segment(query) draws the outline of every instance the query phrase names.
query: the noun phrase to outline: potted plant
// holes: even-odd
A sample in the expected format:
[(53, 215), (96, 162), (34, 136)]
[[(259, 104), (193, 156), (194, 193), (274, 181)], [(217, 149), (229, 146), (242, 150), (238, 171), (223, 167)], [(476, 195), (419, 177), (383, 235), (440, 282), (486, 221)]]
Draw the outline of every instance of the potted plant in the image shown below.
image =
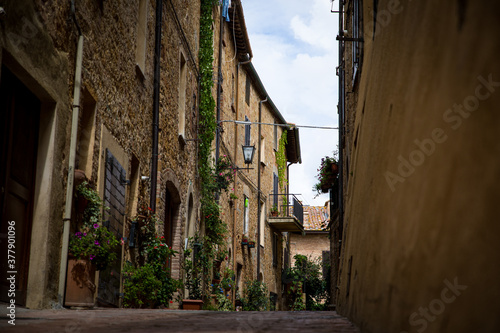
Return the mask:
[(271, 216), (276, 217), (277, 217), (279, 213), (278, 212), (278, 208), (277, 204), (273, 204), (272, 208), (271, 209)]
[(255, 241), (251, 240), (249, 240), (248, 243), (248, 248), (255, 248)]
[(114, 234), (106, 228), (102, 226), (102, 209), (104, 209), (103, 203), (99, 196), (98, 192), (94, 189), (86, 181), (77, 186), (77, 198), (84, 198), (87, 202), (82, 214), (82, 225), (79, 230), (72, 234), (70, 238), (68, 250), (67, 286), (66, 290), (65, 305), (70, 306), (93, 306), (94, 302), (95, 284), (95, 271), (104, 270), (111, 263), (117, 259), (117, 255), (115, 250), (119, 243)]
[(244, 235), (242, 237), (241, 245), (243, 246), (248, 245), (248, 236)]
[(313, 190), (319, 194), (323, 193), (327, 193), (328, 191), (333, 185), (337, 178), (338, 172), (338, 163), (335, 157), (336, 153), (335, 152), (333, 157), (326, 156), (321, 159), (320, 167), (318, 169), (318, 173), (316, 177), (319, 181), (313, 186)]

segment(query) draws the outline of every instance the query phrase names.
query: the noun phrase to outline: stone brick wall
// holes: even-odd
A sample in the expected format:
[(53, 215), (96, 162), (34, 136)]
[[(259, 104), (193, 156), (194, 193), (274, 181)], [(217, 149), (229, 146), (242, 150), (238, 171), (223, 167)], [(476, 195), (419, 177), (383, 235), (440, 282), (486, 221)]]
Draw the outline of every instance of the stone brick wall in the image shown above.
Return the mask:
[(296, 261), (292, 258), (297, 254), (304, 255), (313, 260), (315, 260), (319, 257), (321, 262), (323, 251), (330, 251), (330, 242), (327, 231), (322, 233), (307, 233), (304, 235), (295, 234), (291, 234), (290, 239), (290, 254), (292, 259), (291, 266), (293, 266)]
[[(105, 149), (110, 146), (120, 155), (132, 185), (127, 189), (125, 225), (122, 235), (128, 238), (130, 218), (136, 214), (137, 207), (149, 205), (149, 181), (140, 181), (141, 176), (150, 176), (152, 144), (154, 45), (155, 35), (155, 1), (146, 0), (146, 55), (144, 68), (138, 69), (136, 55), (139, 14), (139, 0), (129, 2), (81, 0), (76, 2), (76, 16), (83, 35), (82, 105), (80, 109), (80, 122), (86, 114), (87, 124), (79, 126), (79, 140), (76, 167), (85, 169), (87, 177), (97, 186), (103, 195), (102, 163)], [(68, 168), (69, 147), (76, 47), (78, 32), (72, 20), (69, 1), (60, 0), (51, 2), (41, 1), (32, 2), (22, 1), (5, 5), (7, 18), (2, 21), (1, 60), (19, 76), (25, 78), (29, 88), (36, 91), (47, 104), (42, 113), (42, 119), (47, 119), (47, 135), (52, 139), (39, 142), (50, 153), (43, 162), (50, 161), (51, 176), (42, 184), (49, 189), (48, 211), (35, 210), (37, 218), (34, 230), (42, 237), (33, 238), (27, 304), (31, 307), (48, 307), (57, 301), (57, 290), (60, 259), (61, 236), (63, 223), (61, 215)], [(157, 215), (164, 220), (166, 194), (174, 199), (175, 213), (172, 220), (174, 225), (174, 249), (180, 251), (184, 240), (188, 200), (192, 197), (194, 221), (198, 221), (197, 141), (186, 141), (196, 139), (198, 104), (198, 71), (199, 1), (172, 0), (163, 2), (161, 71), (160, 120)], [(186, 62), (185, 95), (185, 114), (186, 132), (184, 141), (178, 139), (179, 118), (178, 110), (181, 52)], [(89, 150), (89, 163), (80, 162), (80, 153)], [(178, 257), (173, 262), (174, 276), (180, 277)], [(126, 258), (130, 258), (128, 247), (124, 247)]]

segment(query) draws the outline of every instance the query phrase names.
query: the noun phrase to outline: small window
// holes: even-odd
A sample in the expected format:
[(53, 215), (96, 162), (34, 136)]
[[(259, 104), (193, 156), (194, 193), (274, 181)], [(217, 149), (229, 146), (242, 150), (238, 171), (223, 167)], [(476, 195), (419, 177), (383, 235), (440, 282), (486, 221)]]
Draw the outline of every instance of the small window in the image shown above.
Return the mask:
[(186, 111), (185, 113), (186, 105), (186, 96), (187, 74), (187, 69), (186, 60), (183, 54), (181, 52), (180, 56), (179, 75), (179, 90), (178, 103), (179, 125), (178, 132), (179, 136), (185, 137), (185, 133)]
[(245, 98), (246, 104), (249, 105), (250, 103), (250, 85), (251, 81), (249, 76), (247, 74), (246, 79), (246, 83)]
[(264, 166), (266, 166), (266, 143), (265, 136), (261, 136), (259, 151), (261, 164)]
[(278, 251), (279, 237), (277, 233), (273, 233), (272, 254), (272, 261), (273, 267), (277, 267), (278, 265)]
[(278, 199), (279, 189), (278, 191), (279, 185), (279, 179), (275, 172), (274, 174), (273, 172), (273, 207), (279, 208), (278, 205)]
[(264, 233), (265, 228), (266, 210), (266, 204), (261, 202), (261, 213), (259, 221), (260, 225), (260, 246), (265, 247), (265, 231)]
[(247, 196), (244, 196), (244, 218), (243, 233), (246, 235), (248, 235), (249, 230), (249, 200)]
[[(251, 144), (251, 125), (249, 124), (247, 125), (245, 125), (245, 145), (248, 146)], [(248, 117), (246, 115), (245, 117), (245, 121), (248, 122), (250, 121)]]
[(235, 99), (235, 81), (234, 74), (232, 74), (231, 77), (232, 81), (231, 86), (231, 107), (233, 112), (236, 112)]

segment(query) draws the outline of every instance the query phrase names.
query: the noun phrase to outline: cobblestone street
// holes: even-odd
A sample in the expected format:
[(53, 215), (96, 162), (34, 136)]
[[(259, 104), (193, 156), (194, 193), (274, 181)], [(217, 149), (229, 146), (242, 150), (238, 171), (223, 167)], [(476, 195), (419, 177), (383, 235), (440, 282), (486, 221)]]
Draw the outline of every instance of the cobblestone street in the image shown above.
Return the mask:
[(335, 312), (229, 312), (144, 309), (108, 309), (86, 310), (40, 310), (16, 309), (15, 327), (9, 324), (6, 309), (6, 304), (2, 303), (2, 319), (0, 323), (0, 332), (37, 332), (65, 333), (88, 332), (97, 333), (104, 332), (109, 333), (118, 332), (277, 332), (360, 332), (348, 320), (340, 316)]

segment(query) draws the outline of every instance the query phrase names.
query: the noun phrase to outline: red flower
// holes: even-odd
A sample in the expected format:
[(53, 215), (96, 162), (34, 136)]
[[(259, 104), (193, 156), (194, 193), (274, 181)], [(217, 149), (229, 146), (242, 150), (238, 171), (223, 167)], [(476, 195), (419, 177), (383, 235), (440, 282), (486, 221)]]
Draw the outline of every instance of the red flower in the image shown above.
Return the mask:
[(154, 249), (157, 249), (157, 246), (154, 246)]
[(173, 303), (172, 299), (171, 301), (170, 299), (170, 303)]
[(161, 236), (160, 239), (164, 239), (164, 236)]
[(148, 209), (149, 211), (153, 211), (152, 208), (148, 207)]

